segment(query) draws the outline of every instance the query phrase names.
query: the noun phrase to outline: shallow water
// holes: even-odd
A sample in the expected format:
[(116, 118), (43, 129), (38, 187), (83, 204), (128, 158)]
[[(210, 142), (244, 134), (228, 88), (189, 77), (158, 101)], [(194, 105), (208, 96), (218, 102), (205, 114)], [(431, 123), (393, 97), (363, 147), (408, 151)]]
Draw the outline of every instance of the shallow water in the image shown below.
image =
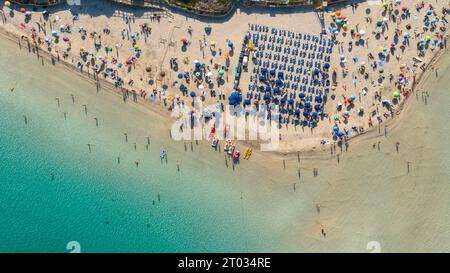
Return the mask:
[[(193, 144), (193, 153), (188, 142), (186, 153), (183, 142), (168, 141), (168, 121), (141, 107), (133, 107), (122, 102), (119, 96), (103, 90), (97, 94), (95, 87), (59, 66), (41, 65), (34, 56), (1, 39), (0, 63), (15, 65), (4, 66), (0, 80), (0, 159), (0, 210), (2, 217), (0, 225), (0, 252), (68, 252), (65, 245), (70, 241), (78, 241), (83, 252), (116, 252), (303, 251), (346, 251), (367, 252), (366, 243), (374, 240), (380, 242), (383, 251), (448, 251), (450, 222), (449, 215), (450, 149), (445, 140), (450, 130), (448, 125), (450, 100), (446, 86), (450, 76), (442, 69), (440, 81), (429, 87), (431, 95), (426, 106), (418, 99), (406, 110), (407, 118), (384, 139), (362, 141), (340, 156), (340, 161), (302, 160), (300, 164), (301, 178), (297, 176), (298, 160), (286, 162), (286, 170), (281, 163), (265, 159), (263, 155), (256, 155), (235, 168), (225, 167), (223, 153), (213, 153), (207, 143)], [(168, 152), (168, 164), (160, 163), (159, 152), (164, 147)], [(148, 152), (145, 147), (148, 135), (152, 139)], [(312, 168), (319, 168), (319, 177), (313, 177)], [(372, 148), (372, 144), (379, 141), (381, 149)], [(401, 144), (398, 154), (394, 146), (398, 140)], [(448, 55), (445, 63), (446, 71), (450, 71)], [(88, 106), (88, 116), (84, 114), (83, 104)], [(74, 94), (77, 101), (73, 105), (70, 94)], [(324, 238), (321, 234), (322, 227), (328, 235)], [(128, 143), (125, 142), (124, 132), (128, 133)], [(95, 126), (95, 116), (99, 121), (99, 127)], [(28, 125), (24, 123), (23, 114), (27, 117)], [(55, 98), (61, 99), (59, 109)], [(409, 174), (406, 164), (410, 161)], [(92, 144), (90, 153), (87, 144)], [(320, 205), (320, 214), (315, 206)], [(116, 163), (119, 155), (121, 164)], [(14, 86), (14, 93), (8, 90)]]

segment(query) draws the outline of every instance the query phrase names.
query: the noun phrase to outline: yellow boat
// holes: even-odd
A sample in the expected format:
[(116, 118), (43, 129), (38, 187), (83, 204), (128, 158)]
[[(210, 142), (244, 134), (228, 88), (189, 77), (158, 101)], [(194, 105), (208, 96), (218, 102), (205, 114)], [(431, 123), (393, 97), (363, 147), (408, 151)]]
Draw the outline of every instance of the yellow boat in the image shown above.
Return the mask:
[(244, 159), (248, 160), (250, 157), (252, 153), (252, 147), (251, 149), (250, 147), (246, 149), (244, 153)]

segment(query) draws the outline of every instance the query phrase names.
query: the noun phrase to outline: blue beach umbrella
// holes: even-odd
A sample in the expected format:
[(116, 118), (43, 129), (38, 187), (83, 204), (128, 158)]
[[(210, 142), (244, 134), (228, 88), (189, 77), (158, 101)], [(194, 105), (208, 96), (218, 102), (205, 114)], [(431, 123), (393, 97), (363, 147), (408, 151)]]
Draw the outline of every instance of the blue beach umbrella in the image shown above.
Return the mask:
[(260, 76), (259, 79), (259, 81), (263, 82), (267, 80), (266, 79), (264, 76)]
[(193, 99), (196, 95), (195, 91), (191, 91), (190, 94), (190, 95)]
[(179, 79), (182, 79), (183, 78), (183, 74), (181, 73), (179, 73), (178, 76)]
[(232, 44), (234, 43), (230, 41), (229, 43), (228, 41), (228, 45), (231, 49), (232, 48), (234, 44)]
[(299, 93), (299, 98), (301, 99), (305, 98), (305, 94), (303, 93)]

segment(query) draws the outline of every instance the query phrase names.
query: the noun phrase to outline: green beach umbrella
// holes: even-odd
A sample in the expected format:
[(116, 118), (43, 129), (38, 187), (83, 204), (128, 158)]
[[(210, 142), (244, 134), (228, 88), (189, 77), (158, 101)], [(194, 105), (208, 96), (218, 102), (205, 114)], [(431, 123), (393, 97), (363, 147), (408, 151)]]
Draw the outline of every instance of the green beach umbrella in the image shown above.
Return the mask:
[(387, 2), (383, 2), (382, 6), (383, 4), (383, 7), (387, 8), (385, 7), (388, 7), (388, 3)]
[(400, 93), (398, 91), (394, 91), (396, 92), (393, 92), (393, 97), (395, 98), (399, 98), (400, 97)]
[(219, 70), (218, 74), (221, 76), (223, 76), (225, 74), (224, 70)]
[(210, 32), (212, 29), (211, 25), (206, 25), (208, 26), (204, 26), (206, 27), (204, 28), (206, 32)]
[(430, 41), (431, 40), (431, 36), (427, 35), (425, 39), (426, 41)]
[(201, 73), (199, 72), (195, 72), (195, 76), (198, 77), (202, 76), (201, 75)]
[(383, 73), (384, 71), (383, 67), (382, 69), (381, 67), (379, 70), (379, 73)]
[(334, 115), (334, 119), (335, 121), (339, 120), (339, 116), (338, 115)]

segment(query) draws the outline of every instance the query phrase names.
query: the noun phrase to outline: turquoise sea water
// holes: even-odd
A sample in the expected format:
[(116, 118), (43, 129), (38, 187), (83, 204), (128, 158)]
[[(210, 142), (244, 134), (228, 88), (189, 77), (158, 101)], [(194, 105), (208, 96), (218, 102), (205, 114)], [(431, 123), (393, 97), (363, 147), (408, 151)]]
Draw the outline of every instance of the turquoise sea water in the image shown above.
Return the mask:
[[(433, 80), (423, 88), (432, 93), (426, 105), (419, 99), (411, 101), (411, 107), (405, 110), (406, 118), (385, 138), (362, 141), (343, 154), (339, 163), (335, 160), (287, 160), (285, 169), (280, 161), (263, 161), (263, 156), (255, 154), (250, 161), (244, 161), (233, 171), (231, 166), (225, 167), (223, 153), (213, 153), (207, 143), (194, 144), (192, 153), (188, 142), (186, 152), (183, 142), (168, 141), (168, 121), (141, 107), (131, 107), (123, 103), (119, 96), (103, 90), (97, 93), (93, 84), (87, 83), (61, 66), (44, 65), (24, 49), (19, 51), (16, 45), (0, 39), (0, 62), (2, 66), (0, 81), (0, 252), (68, 252), (66, 246), (69, 241), (79, 241), (82, 252), (153, 252), (338, 251), (367, 252), (366, 243), (375, 240), (381, 243), (383, 251), (448, 251), (450, 219), (447, 212), (450, 208), (450, 147), (447, 140), (449, 134), (450, 106), (447, 84), (450, 80), (450, 56), (446, 56), (438, 81)], [(159, 152), (164, 147), (168, 152), (168, 163), (160, 163)], [(319, 168), (319, 177), (313, 177), (312, 168)], [(381, 150), (374, 149), (372, 145), (381, 140)], [(321, 237), (320, 228), (326, 228), (327, 238)], [(401, 143), (399, 153), (394, 148), (397, 140)], [(145, 148), (148, 135), (151, 139), (149, 150)], [(99, 127), (95, 126), (94, 118), (99, 118)], [(88, 107), (88, 115), (84, 113), (83, 104)], [(128, 133), (128, 143), (125, 142), (124, 132)], [(75, 105), (71, 99), (71, 94), (75, 95)], [(301, 168), (301, 179), (296, 175)], [(318, 214), (316, 204), (322, 208)], [(410, 162), (410, 174), (406, 166)], [(116, 163), (119, 155), (121, 164)]]
[[(1, 63), (15, 63), (2, 70), (0, 100), (0, 126), (1, 130), (0, 147), (0, 207), (2, 218), (0, 226), (0, 251), (66, 252), (66, 244), (70, 241), (80, 242), (82, 252), (148, 251), (152, 252), (181, 251), (257, 251), (264, 243), (258, 237), (256, 230), (249, 230), (243, 225), (239, 186), (233, 179), (233, 172), (228, 171), (229, 176), (221, 174), (191, 156), (187, 157), (181, 142), (176, 150), (163, 144), (168, 132), (157, 126), (161, 122), (157, 116), (124, 105), (118, 96), (111, 94), (97, 94), (92, 84), (84, 84), (75, 76), (47, 64), (43, 66), (24, 50), (14, 56), (5, 52), (16, 52), (16, 47), (2, 41)], [(163, 148), (168, 149), (168, 164), (160, 162), (159, 151)], [(149, 121), (142, 125), (142, 118), (135, 124), (132, 116), (147, 115)], [(147, 135), (151, 138), (150, 148), (146, 151)], [(83, 104), (87, 105), (89, 115), (84, 114)], [(72, 104), (70, 93), (75, 95), (76, 103)], [(201, 153), (201, 149), (194, 144), (195, 153)], [(124, 132), (128, 133), (129, 143), (125, 142)], [(181, 172), (177, 172), (176, 163), (180, 164)], [(95, 124), (95, 116), (99, 121), (99, 128)], [(60, 98), (60, 109), (57, 104), (56, 98)], [(92, 153), (88, 148), (88, 144), (92, 144)], [(29, 124), (24, 123), (24, 114)], [(121, 164), (116, 163), (119, 155)], [(14, 86), (14, 93), (8, 90)], [(135, 152), (134, 143), (138, 146)]]

